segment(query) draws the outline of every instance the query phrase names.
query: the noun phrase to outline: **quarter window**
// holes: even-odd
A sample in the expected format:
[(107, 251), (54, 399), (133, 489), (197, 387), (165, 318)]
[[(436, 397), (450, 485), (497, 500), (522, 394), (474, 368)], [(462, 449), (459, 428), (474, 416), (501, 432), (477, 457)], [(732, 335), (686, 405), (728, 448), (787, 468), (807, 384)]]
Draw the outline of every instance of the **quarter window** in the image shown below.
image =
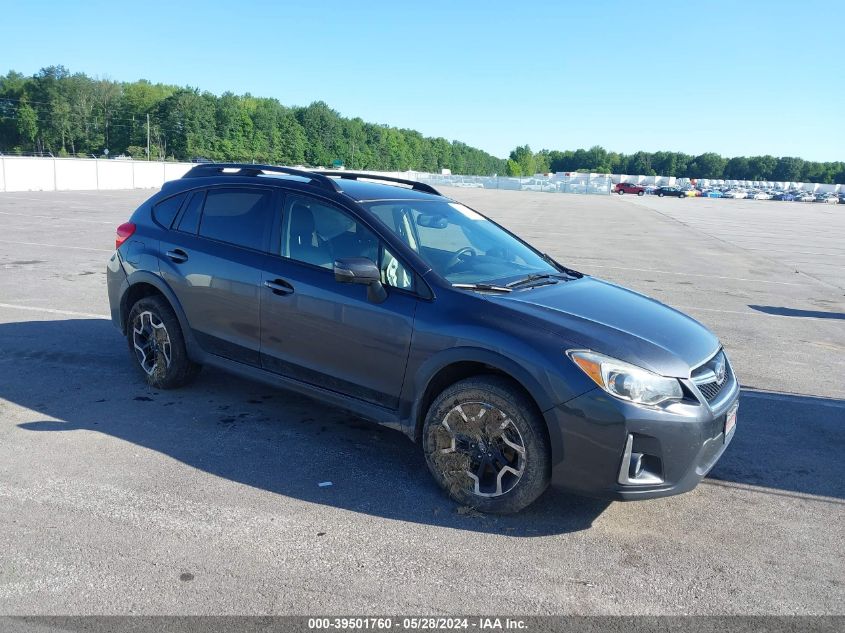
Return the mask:
[(193, 194), (184, 211), (178, 223), (178, 231), (197, 235), (202, 207), (205, 195), (205, 191), (198, 191)]
[(170, 228), (186, 196), (185, 192), (171, 197), (170, 197), (156, 204), (153, 208), (153, 217), (156, 222), (166, 228)]

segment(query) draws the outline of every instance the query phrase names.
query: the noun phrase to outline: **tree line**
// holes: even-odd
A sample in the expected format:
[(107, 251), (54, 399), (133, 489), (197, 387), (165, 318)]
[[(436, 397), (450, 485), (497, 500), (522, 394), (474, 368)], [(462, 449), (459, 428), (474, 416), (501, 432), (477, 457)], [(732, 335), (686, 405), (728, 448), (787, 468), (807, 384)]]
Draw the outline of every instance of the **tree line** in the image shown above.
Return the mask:
[(671, 176), (688, 178), (788, 182), (845, 183), (845, 162), (814, 162), (795, 157), (754, 156), (729, 158), (710, 152), (695, 156), (679, 152), (660, 151), (656, 152), (640, 151), (629, 155), (605, 150), (599, 146), (571, 151), (544, 150), (532, 152), (529, 145), (514, 148), (507, 161), (506, 174), (514, 176), (548, 172), (569, 172), (573, 171), (603, 173)]
[(218, 161), (239, 161), (328, 167), (341, 160), (347, 168), (396, 171), (413, 170), (436, 172), (446, 168), (455, 173), (487, 175), (504, 172), (505, 161), (462, 142), (424, 136), (417, 131), (364, 122), (361, 118), (344, 118), (320, 100), (305, 107), (286, 107), (275, 99), (225, 93), (219, 96), (195, 88), (156, 84), (147, 81), (123, 82), (92, 78), (82, 73), (71, 73), (62, 66), (51, 66), (29, 77), (13, 71), (0, 78), (0, 151), (7, 153), (50, 153), (56, 156), (81, 155), (126, 155), (139, 159), (147, 158), (147, 136), (149, 132), (149, 158), (157, 160), (189, 160), (200, 157)]
[(127, 155), (137, 159), (188, 160), (200, 157), (220, 161), (240, 161), (329, 167), (339, 160), (352, 169), (437, 172), (449, 168), (455, 174), (529, 176), (539, 173), (572, 171), (635, 174), (718, 179), (845, 183), (845, 162), (811, 162), (794, 157), (755, 156), (727, 158), (711, 152), (698, 155), (664, 151), (623, 154), (595, 146), (588, 149), (532, 151), (528, 144), (515, 148), (505, 160), (458, 141), (423, 136), (418, 131), (365, 122), (360, 118), (344, 118), (320, 100), (305, 107), (286, 107), (275, 99), (225, 93), (219, 96), (193, 88), (151, 83), (147, 81), (118, 82), (70, 72), (62, 66), (50, 66), (29, 77), (13, 71), (0, 78), (0, 153), (50, 153), (57, 156), (80, 155)]

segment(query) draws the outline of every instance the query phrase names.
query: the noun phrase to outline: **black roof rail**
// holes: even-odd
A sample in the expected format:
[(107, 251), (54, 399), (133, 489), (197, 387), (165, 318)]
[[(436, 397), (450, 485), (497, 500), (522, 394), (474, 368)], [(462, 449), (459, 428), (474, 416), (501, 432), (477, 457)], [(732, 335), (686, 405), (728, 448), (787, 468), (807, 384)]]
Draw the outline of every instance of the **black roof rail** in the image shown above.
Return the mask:
[(353, 180), (366, 179), (391, 182), (408, 185), (414, 190), (432, 194), (442, 196), (440, 192), (430, 185), (420, 182), (401, 178), (367, 173), (343, 171), (320, 171), (319, 173), (323, 175)]
[(259, 164), (237, 163), (204, 163), (197, 165), (184, 174), (181, 178), (210, 177), (223, 175), (242, 176), (256, 176), (266, 173), (277, 173), (309, 179), (315, 185), (337, 193), (341, 189), (336, 182), (322, 173), (293, 168)]

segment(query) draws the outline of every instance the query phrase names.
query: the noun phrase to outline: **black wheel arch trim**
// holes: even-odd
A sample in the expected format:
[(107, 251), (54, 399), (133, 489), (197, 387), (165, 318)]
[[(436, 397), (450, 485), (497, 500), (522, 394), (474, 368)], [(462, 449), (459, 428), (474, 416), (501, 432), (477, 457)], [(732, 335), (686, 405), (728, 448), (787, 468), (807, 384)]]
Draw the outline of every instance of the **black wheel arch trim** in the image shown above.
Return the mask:
[(132, 307), (127, 301), (132, 287), (142, 283), (152, 286), (161, 293), (168, 302), (176, 315), (184, 338), (189, 358), (197, 362), (202, 362), (203, 354), (195, 339), (184, 311), (176, 295), (167, 283), (160, 277), (147, 271), (138, 270), (128, 275), (125, 281), (125, 287), (121, 296), (121, 311), (120, 316), (123, 334), (126, 334), (129, 312)]
[(522, 387), (537, 405), (541, 414), (556, 405), (532, 374), (516, 361), (494, 351), (481, 348), (467, 347), (457, 347), (444, 350), (427, 359), (417, 370), (406, 387), (408, 394), (413, 396), (407, 420), (408, 427), (407, 432), (413, 439), (418, 439), (426, 413), (421, 410), (430, 385), (436, 376), (443, 370), (460, 363), (471, 362), (488, 366), (494, 371), (508, 376)]

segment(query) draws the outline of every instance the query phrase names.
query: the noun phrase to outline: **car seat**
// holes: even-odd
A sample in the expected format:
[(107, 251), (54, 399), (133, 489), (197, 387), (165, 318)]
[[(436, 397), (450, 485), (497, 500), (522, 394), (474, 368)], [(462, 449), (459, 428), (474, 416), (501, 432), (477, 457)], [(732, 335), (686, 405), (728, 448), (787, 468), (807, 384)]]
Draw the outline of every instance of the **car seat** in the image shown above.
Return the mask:
[(330, 250), (326, 244), (321, 242), (315, 232), (314, 216), (310, 208), (301, 202), (295, 202), (292, 206), (290, 212), (288, 253), (290, 258), (323, 267), (332, 268), (333, 260)]

